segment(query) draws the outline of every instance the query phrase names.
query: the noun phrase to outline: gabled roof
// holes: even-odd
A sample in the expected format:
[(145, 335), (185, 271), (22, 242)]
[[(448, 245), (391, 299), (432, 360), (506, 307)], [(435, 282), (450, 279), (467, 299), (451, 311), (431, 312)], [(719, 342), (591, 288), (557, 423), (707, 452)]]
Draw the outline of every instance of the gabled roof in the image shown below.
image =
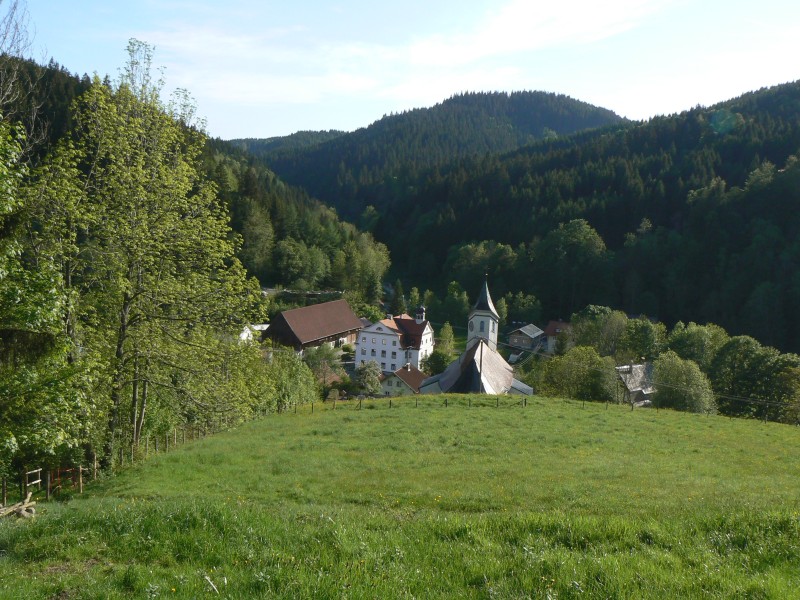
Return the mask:
[(640, 391), (646, 395), (652, 394), (655, 390), (652, 382), (653, 378), (653, 367), (652, 363), (645, 363), (643, 364), (632, 364), (615, 367), (622, 382), (628, 391), (632, 393)]
[(438, 375), (425, 379), (421, 386), (423, 388), (437, 384), (442, 393), (473, 393), (504, 394), (510, 392), (532, 394), (532, 389), (513, 378), (513, 370), (498, 352), (492, 349), (482, 338), (472, 346), (458, 359), (449, 365), (445, 371)]
[(553, 337), (564, 331), (571, 329), (571, 325), (567, 322), (550, 320), (544, 330), (544, 334), (549, 337)]
[(404, 349), (410, 348), (420, 350), (422, 337), (430, 321), (424, 320), (419, 323), (412, 317), (406, 314), (403, 314), (398, 316), (388, 317), (379, 321), (375, 325), (382, 325), (394, 332), (400, 337), (400, 347)]
[(424, 320), (418, 323), (414, 318), (404, 314), (398, 317), (394, 317), (394, 323), (400, 331), (402, 335), (402, 340), (401, 344), (403, 348), (407, 348), (420, 349), (422, 337), (430, 321)]
[(482, 288), (478, 298), (473, 308), (473, 312), (478, 311), (483, 311), (490, 312), (493, 316), (499, 320), (499, 316), (493, 303), (488, 288), (488, 280), (485, 279), (483, 288)]
[(419, 393), (420, 386), (427, 376), (413, 365), (408, 364), (393, 372), (392, 374), (403, 381), (404, 383), (416, 393)]
[[(282, 321), (285, 326), (301, 345), (305, 345), (315, 341), (362, 329), (362, 324), (359, 318), (354, 314), (346, 300), (342, 299), (281, 312), (273, 321), (272, 331)], [(284, 330), (283, 325), (279, 329)]]
[(509, 333), (509, 335), (513, 335), (519, 332), (533, 339), (534, 339), (544, 334), (543, 330), (532, 324), (528, 324)]

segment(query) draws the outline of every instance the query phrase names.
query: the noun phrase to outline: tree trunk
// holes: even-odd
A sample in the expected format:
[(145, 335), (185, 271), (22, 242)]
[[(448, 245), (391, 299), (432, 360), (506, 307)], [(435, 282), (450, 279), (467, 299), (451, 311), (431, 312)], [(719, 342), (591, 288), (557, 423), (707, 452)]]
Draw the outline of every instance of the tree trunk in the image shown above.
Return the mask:
[(113, 457), (113, 443), (119, 420), (119, 413), (124, 385), (125, 342), (127, 338), (129, 317), (132, 299), (130, 293), (125, 293), (119, 315), (119, 323), (114, 362), (115, 362), (110, 394), (111, 406), (109, 412), (108, 427), (101, 465), (103, 469), (111, 468)]

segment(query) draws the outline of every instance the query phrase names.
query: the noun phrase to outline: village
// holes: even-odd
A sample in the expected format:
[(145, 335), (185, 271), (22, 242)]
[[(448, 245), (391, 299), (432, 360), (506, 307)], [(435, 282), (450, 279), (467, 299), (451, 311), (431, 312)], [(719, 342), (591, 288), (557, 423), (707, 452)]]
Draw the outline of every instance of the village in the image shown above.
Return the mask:
[[(537, 357), (552, 357), (570, 331), (569, 322), (550, 320), (543, 329), (534, 324), (513, 324), (501, 339), (500, 317), (491, 297), (487, 277), (469, 314), (465, 327), (467, 334), (464, 350), (440, 372), (432, 373), (425, 361), (433, 354), (436, 342), (433, 324), (427, 319), (425, 306), (416, 307), (414, 316), (389, 314), (374, 323), (356, 315), (344, 298), (280, 312), (271, 323), (247, 326), (241, 336), (242, 340), (268, 341), (275, 347), (291, 348), (299, 357), (324, 346), (334, 350), (340, 364), (325, 372), (319, 383), (326, 387), (329, 400), (348, 396), (335, 372), (343, 372), (352, 378), (359, 369), (371, 369), (380, 384), (379, 391), (369, 394), (388, 397), (451, 393), (501, 395), (510, 394), (532, 396), (536, 390), (514, 377), (514, 364)], [(617, 365), (616, 370), (623, 401), (637, 407), (649, 407), (654, 392), (652, 363)]]

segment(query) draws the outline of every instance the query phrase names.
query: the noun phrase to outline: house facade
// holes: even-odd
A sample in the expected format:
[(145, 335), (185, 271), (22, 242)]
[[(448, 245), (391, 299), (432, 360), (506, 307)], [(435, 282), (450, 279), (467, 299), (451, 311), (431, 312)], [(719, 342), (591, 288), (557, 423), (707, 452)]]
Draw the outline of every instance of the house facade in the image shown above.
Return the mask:
[(406, 314), (395, 316), (387, 315), (386, 318), (364, 328), (359, 332), (356, 344), (355, 363), (356, 368), (363, 362), (371, 361), (376, 362), (384, 373), (393, 373), (404, 365), (409, 364), (416, 369), (419, 369), (421, 362), (432, 353), (434, 345), (434, 333), (430, 322), (426, 320), (424, 307), (419, 308), (414, 318)]
[(509, 344), (512, 348), (522, 350), (537, 350), (542, 343), (544, 332), (533, 324), (528, 324), (509, 333)]
[(542, 336), (543, 342), (543, 347), (545, 351), (551, 354), (555, 352), (559, 337), (563, 334), (567, 334), (571, 329), (571, 325), (567, 322), (551, 320), (545, 328)]
[(418, 394), (420, 385), (427, 376), (411, 364), (407, 364), (391, 374), (381, 374), (381, 393), (385, 396), (401, 396)]

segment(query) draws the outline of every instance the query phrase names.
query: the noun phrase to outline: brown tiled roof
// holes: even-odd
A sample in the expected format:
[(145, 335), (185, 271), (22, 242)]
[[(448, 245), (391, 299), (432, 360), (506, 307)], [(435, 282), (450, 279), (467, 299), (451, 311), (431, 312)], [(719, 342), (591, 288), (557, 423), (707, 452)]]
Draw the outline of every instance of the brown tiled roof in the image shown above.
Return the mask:
[(418, 324), (415, 319), (407, 314), (397, 316), (383, 319), (379, 322), (399, 335), (401, 348), (405, 349), (409, 348), (420, 349), (422, 336), (428, 323), (427, 319)]
[(402, 333), (401, 344), (403, 348), (409, 348), (420, 349), (422, 336), (428, 323), (427, 319), (417, 324), (415, 319), (405, 314), (394, 318), (394, 322), (397, 328)]
[(361, 329), (362, 324), (359, 318), (354, 314), (345, 299), (333, 301), (285, 311), (279, 315), (300, 343), (304, 345), (315, 341)]
[(555, 321), (551, 320), (545, 328), (544, 330), (544, 334), (549, 337), (557, 336), (559, 333), (570, 329), (571, 325), (569, 323), (561, 321)]
[(393, 373), (396, 376), (409, 386), (415, 393), (419, 393), (419, 388), (422, 382), (427, 376), (413, 365), (407, 364), (406, 366), (402, 367)]

